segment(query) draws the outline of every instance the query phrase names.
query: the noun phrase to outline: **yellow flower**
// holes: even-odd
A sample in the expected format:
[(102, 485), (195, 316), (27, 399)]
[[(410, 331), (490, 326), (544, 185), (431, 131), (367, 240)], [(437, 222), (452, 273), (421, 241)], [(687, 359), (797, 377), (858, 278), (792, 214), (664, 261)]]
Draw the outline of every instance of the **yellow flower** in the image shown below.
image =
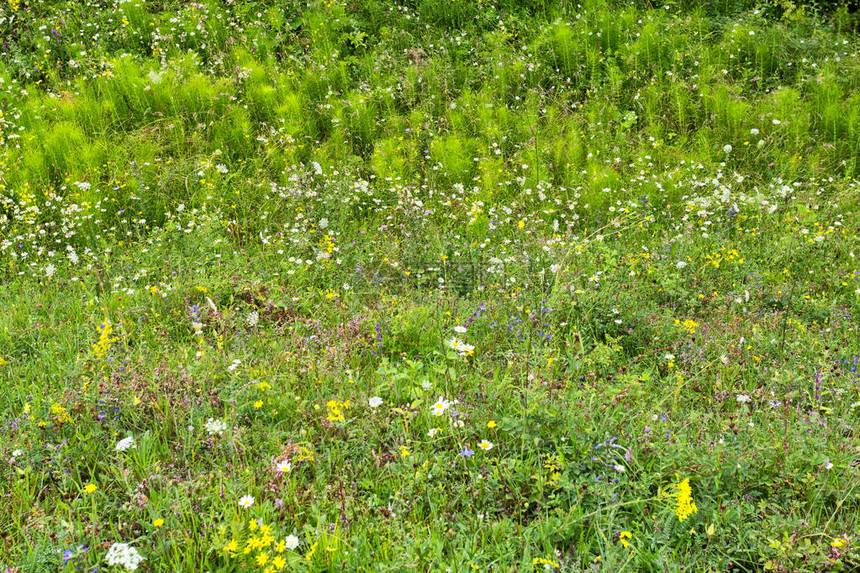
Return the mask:
[(286, 561), (282, 556), (278, 555), (273, 560), (272, 564), (278, 569), (282, 569), (286, 566)]
[(842, 537), (838, 538), (835, 538), (830, 544), (832, 548), (837, 549), (847, 545), (848, 541), (846, 538), (840, 538)]
[(682, 522), (690, 516), (698, 511), (696, 506), (692, 498), (692, 491), (689, 482), (689, 478), (685, 478), (684, 480), (676, 484), (677, 493), (675, 494), (677, 504), (675, 512), (680, 522)]
[(278, 553), (282, 553), (286, 549), (286, 545), (284, 541), (282, 540), (277, 543), (275, 547), (275, 551)]
[(267, 553), (260, 553), (255, 557), (256, 563), (257, 561), (258, 566), (262, 567), (263, 566), (268, 562), (269, 557)]
[(1, 357), (0, 358), (0, 367), (5, 366), (7, 363), (7, 361)]
[(399, 446), (400, 453), (403, 458), (407, 458), (410, 454), (408, 447), (404, 446)]
[(161, 518), (157, 518), (152, 522), (154, 527), (158, 528), (162, 527), (164, 523), (164, 520)]
[(94, 492), (98, 489), (96, 485), (91, 483), (90, 483), (83, 488), (86, 494), (90, 494)]
[(255, 531), (258, 527), (257, 521), (254, 519), (250, 519), (248, 525), (250, 531)]
[(262, 400), (258, 400), (254, 402), (253, 407), (256, 409), (262, 408), (263, 402)]
[(237, 540), (233, 539), (232, 539), (230, 543), (224, 546), (224, 551), (233, 553), (237, 551), (238, 549), (238, 544)]
[(619, 540), (623, 547), (626, 548), (630, 545), (628, 540), (632, 539), (632, 533), (628, 531), (623, 531), (619, 533)]
[(496, 427), (497, 425), (495, 421), (491, 420), (487, 423), (487, 427), (491, 429)]

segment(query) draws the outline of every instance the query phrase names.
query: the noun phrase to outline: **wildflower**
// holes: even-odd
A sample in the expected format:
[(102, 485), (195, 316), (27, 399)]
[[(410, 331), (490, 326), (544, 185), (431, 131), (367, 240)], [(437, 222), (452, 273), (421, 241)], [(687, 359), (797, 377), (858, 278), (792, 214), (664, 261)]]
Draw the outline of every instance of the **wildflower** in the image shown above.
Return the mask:
[(491, 420), (487, 423), (487, 427), (491, 429), (495, 428), (497, 425), (497, 423), (495, 421)]
[(163, 526), (164, 522), (163, 518), (158, 518), (152, 521), (152, 523), (154, 527), (159, 528)]
[(144, 559), (135, 548), (125, 543), (113, 543), (104, 558), (110, 566), (121, 566), (128, 571), (135, 571)]
[(398, 449), (399, 449), (402, 458), (405, 458), (409, 456), (410, 452), (407, 446), (400, 445)]
[(454, 331), (458, 333), (462, 334), (467, 332), (467, 328), (465, 326), (459, 325), (455, 327), (454, 326)]
[(678, 269), (682, 269), (687, 266), (687, 263), (684, 261), (678, 261), (676, 264), (676, 268)]
[(627, 470), (626, 469), (623, 465), (617, 464), (612, 467), (615, 469), (615, 470), (621, 473), (623, 473)]
[(833, 540), (830, 544), (832, 548), (837, 549), (846, 546), (848, 543), (848, 539), (843, 537), (838, 537)]
[(91, 494), (95, 492), (98, 489), (96, 485), (92, 483), (86, 485), (83, 489), (86, 494)]
[(738, 403), (742, 403), (742, 404), (750, 402), (751, 400), (750, 396), (749, 396), (745, 394), (741, 394), (737, 395), (736, 400)]
[(247, 508), (254, 504), (255, 499), (252, 495), (246, 495), (241, 497), (238, 503), (240, 507)]
[(689, 478), (685, 478), (684, 480), (674, 485), (678, 492), (675, 495), (677, 504), (675, 512), (680, 522), (682, 522), (690, 516), (698, 511), (696, 506), (692, 498), (692, 491), (689, 482)]
[(330, 400), (326, 403), (327, 413), (327, 419), (332, 422), (344, 421), (345, 419), (342, 410), (349, 407), (349, 401), (343, 402), (335, 400)]
[(299, 539), (294, 535), (288, 535), (284, 541), (287, 549), (294, 550), (298, 547), (299, 543)]
[(246, 320), (249, 326), (254, 327), (258, 326), (259, 320), (259, 313), (256, 311), (252, 311), (247, 315)]
[(50, 278), (54, 275), (56, 271), (56, 267), (52, 264), (48, 264), (45, 268), (45, 273), (48, 278)]
[(383, 404), (383, 399), (380, 397), (373, 397), (369, 399), (369, 406), (374, 409), (378, 407)]
[(227, 427), (225, 422), (213, 418), (209, 418), (205, 424), (205, 427), (210, 436), (217, 434), (222, 435), (224, 431)]
[(472, 450), (471, 450), (467, 447), (465, 447), (458, 455), (465, 457), (470, 457), (474, 455), (476, 453)]
[(428, 431), (427, 435), (432, 438), (433, 437), (438, 433), (440, 429), (438, 428), (432, 428)]
[(231, 364), (231, 365), (227, 367), (228, 372), (229, 371), (234, 371), (237, 369), (241, 362), (242, 361), (238, 359), (234, 359)]
[(732, 150), (733, 149), (731, 145), (727, 144), (723, 147), (723, 149), (724, 153), (729, 154)]
[(551, 560), (542, 558), (533, 558), (533, 566), (542, 565), (545, 570), (550, 570), (555, 568), (559, 568), (560, 566), (559, 564)]
[(272, 564), (275, 567), (280, 570), (284, 568), (287, 562), (286, 561), (282, 556), (278, 555), (273, 559)]
[(619, 533), (619, 541), (625, 549), (629, 546), (629, 539), (632, 539), (632, 533), (628, 531), (623, 531)]
[(834, 466), (834, 465), (829, 459), (825, 459), (824, 464), (824, 468), (828, 470), (832, 469)]
[(277, 471), (284, 473), (287, 473), (291, 471), (291, 462), (289, 461), (281, 461), (283, 462), (279, 462), (276, 466)]
[(445, 411), (450, 407), (450, 402), (445, 399), (444, 397), (440, 396), (436, 403), (434, 403), (432, 407), (432, 411), (433, 415), (438, 416), (443, 415)]
[(258, 400), (254, 402), (253, 406), (255, 409), (259, 409), (262, 407), (263, 403), (263, 401), (262, 400)]
[(479, 443), (479, 448), (480, 448), (485, 451), (489, 451), (493, 448), (493, 444), (487, 440), (485, 439)]
[(267, 553), (260, 553), (255, 557), (255, 561), (256, 561), (258, 566), (263, 567), (267, 562), (269, 557)]
[(115, 446), (115, 450), (119, 452), (123, 452), (131, 448), (134, 448), (135, 446), (134, 438), (130, 436), (119, 441)]

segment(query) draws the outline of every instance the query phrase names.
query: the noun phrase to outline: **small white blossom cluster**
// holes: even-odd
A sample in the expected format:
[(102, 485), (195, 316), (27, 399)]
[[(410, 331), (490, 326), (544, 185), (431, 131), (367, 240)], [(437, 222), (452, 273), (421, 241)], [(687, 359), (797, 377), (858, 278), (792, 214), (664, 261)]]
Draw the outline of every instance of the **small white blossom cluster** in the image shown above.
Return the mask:
[(121, 440), (116, 444), (115, 449), (119, 452), (123, 452), (131, 448), (135, 448), (135, 442), (133, 437), (129, 436)]
[(109, 549), (105, 558), (109, 566), (121, 566), (128, 571), (135, 571), (144, 559), (135, 548), (125, 543), (114, 543)]
[(205, 424), (205, 427), (210, 436), (216, 434), (223, 435), (223, 432), (227, 429), (227, 425), (224, 421), (215, 419), (210, 417)]

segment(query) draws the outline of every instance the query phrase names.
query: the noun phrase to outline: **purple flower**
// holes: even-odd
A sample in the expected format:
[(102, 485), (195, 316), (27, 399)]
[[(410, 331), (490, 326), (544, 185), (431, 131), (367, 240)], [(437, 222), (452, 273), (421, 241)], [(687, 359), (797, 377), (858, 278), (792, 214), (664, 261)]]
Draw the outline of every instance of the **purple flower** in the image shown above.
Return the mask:
[(475, 452), (467, 447), (466, 447), (458, 454), (461, 456), (468, 457), (472, 456), (476, 453)]

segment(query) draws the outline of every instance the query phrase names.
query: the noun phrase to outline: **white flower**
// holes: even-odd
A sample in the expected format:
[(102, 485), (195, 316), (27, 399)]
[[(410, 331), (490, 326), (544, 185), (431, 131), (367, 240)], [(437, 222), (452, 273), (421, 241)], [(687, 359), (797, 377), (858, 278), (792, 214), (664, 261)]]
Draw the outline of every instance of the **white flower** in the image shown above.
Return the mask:
[(727, 154), (731, 152), (732, 150), (733, 149), (731, 145), (727, 144), (723, 147), (723, 151)]
[(428, 390), (432, 387), (432, 383), (428, 380), (424, 380), (423, 382), (422, 380), (421, 386), (424, 390)]
[(742, 403), (747, 403), (751, 401), (751, 399), (748, 395), (744, 394), (739, 394), (736, 398), (737, 402)]
[(754, 128), (750, 130), (750, 134), (753, 135), (757, 135), (760, 133), (758, 129), (756, 128)]
[(369, 399), (369, 406), (374, 409), (378, 407), (383, 403), (383, 399), (380, 397), (373, 397)]
[(12, 452), (12, 456), (16, 458), (21, 456), (23, 453), (24, 452), (20, 449), (17, 449)]
[(287, 473), (291, 471), (291, 462), (289, 461), (281, 461), (283, 462), (279, 462), (276, 466), (277, 471), (284, 473)]
[(241, 497), (238, 503), (240, 507), (247, 508), (254, 504), (255, 499), (252, 495), (246, 495)]
[(727, 356), (723, 354), (723, 355), (720, 356), (719, 360), (724, 364), (728, 364), (729, 360)]
[(326, 218), (321, 218), (318, 223), (318, 227), (321, 229), (325, 229), (327, 228), (329, 224), (329, 220)]
[(75, 265), (79, 262), (79, 258), (77, 254), (74, 250), (70, 250), (67, 255), (71, 263)]
[(246, 322), (252, 327), (256, 327), (259, 321), (259, 314), (257, 311), (253, 311), (248, 314), (246, 318)]
[(626, 469), (623, 465), (617, 464), (613, 466), (615, 470), (622, 473), (626, 471)]
[(227, 367), (228, 372), (229, 371), (234, 371), (237, 369), (241, 362), (241, 360), (237, 359), (236, 359), (232, 361), (231, 365)]
[(222, 435), (227, 426), (225, 422), (213, 418), (209, 418), (205, 424), (205, 427), (210, 436), (217, 434)]
[(439, 432), (439, 428), (432, 428), (428, 431), (427, 435), (432, 438), (433, 437)]
[(494, 445), (490, 442), (488, 440), (484, 439), (478, 444), (479, 448), (485, 451), (488, 451), (492, 449)]
[(299, 539), (294, 535), (289, 535), (284, 539), (285, 545), (288, 549), (293, 550), (297, 548), (299, 544)]
[(125, 543), (113, 543), (106, 554), (105, 559), (109, 566), (121, 566), (128, 571), (135, 571), (144, 559), (135, 548)]
[(45, 268), (45, 273), (48, 278), (50, 278), (54, 275), (56, 271), (56, 267), (52, 264), (48, 264)]
[(687, 263), (684, 261), (678, 261), (676, 264), (676, 268), (678, 269), (682, 269), (687, 266)]
[(215, 166), (215, 168), (218, 172), (223, 174), (228, 172), (228, 168), (224, 165), (223, 164), (219, 164)]
[(824, 463), (824, 468), (828, 470), (830, 470), (835, 465), (828, 459), (826, 459)]
[(133, 437), (129, 436), (119, 441), (115, 446), (115, 450), (119, 452), (123, 452), (129, 449), (135, 447), (135, 442)]
[(780, 125), (781, 123), (782, 122), (778, 119), (773, 119), (772, 122), (775, 125)]
[(445, 411), (450, 407), (450, 402), (445, 399), (444, 397), (440, 396), (436, 403), (434, 403), (432, 407), (432, 411), (433, 415), (438, 416), (443, 415)]
[(312, 167), (316, 175), (322, 175), (323, 171), (319, 163), (315, 162), (312, 162)]
[(466, 333), (467, 329), (465, 326), (459, 325), (454, 327), (454, 331), (461, 334)]

